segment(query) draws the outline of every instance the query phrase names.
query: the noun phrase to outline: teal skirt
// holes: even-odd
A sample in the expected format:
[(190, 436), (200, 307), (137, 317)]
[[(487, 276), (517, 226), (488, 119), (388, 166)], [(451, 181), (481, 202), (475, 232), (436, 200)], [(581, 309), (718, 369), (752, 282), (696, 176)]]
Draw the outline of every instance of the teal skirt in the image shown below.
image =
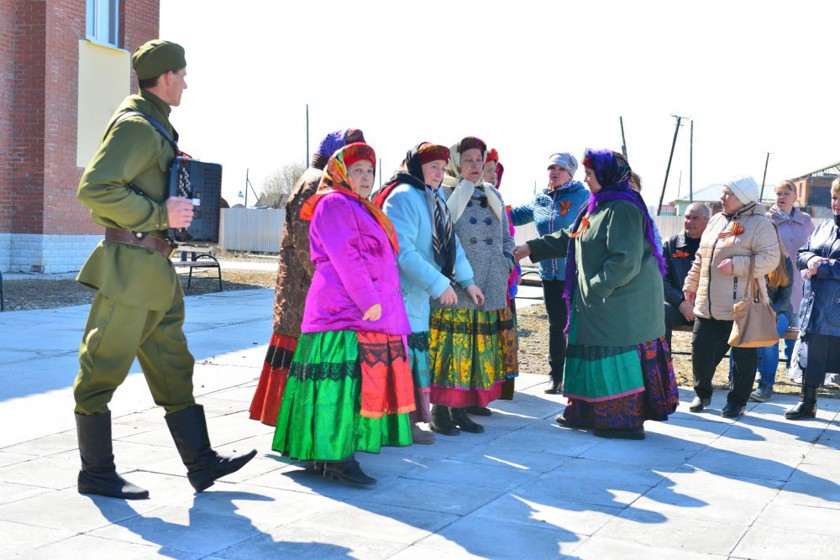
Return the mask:
[(577, 343), (577, 314), (573, 311), (571, 315), (568, 334), (568, 343), (564, 369), (564, 394), (568, 399), (590, 402), (601, 402), (644, 392), (644, 379), (638, 345), (620, 346), (606, 346), (582, 345)]

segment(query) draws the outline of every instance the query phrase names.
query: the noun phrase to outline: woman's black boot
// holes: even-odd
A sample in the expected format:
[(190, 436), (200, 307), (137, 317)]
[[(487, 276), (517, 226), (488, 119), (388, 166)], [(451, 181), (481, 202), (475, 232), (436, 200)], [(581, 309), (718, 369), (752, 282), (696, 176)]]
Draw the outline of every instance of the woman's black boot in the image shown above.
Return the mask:
[(468, 416), (464, 408), (458, 408), (450, 407), (449, 410), (452, 422), (456, 425), (463, 431), (474, 433), (480, 433), (484, 432), (484, 427), (472, 421)]
[(559, 378), (551, 377), (550, 388), (544, 390), (544, 394), (562, 394), (563, 390), (563, 379)]
[(817, 391), (817, 387), (807, 386), (803, 386), (802, 389), (800, 400), (795, 406), (785, 412), (785, 418), (789, 420), (796, 420), (806, 418), (815, 418), (817, 410), (817, 399), (816, 395)]
[(430, 429), (435, 432), (443, 435), (452, 436), (460, 434), (460, 429), (453, 423), (449, 413), (448, 407), (441, 405), (432, 405), (432, 420), (429, 424)]
[(326, 462), (324, 466), (323, 474), (326, 479), (331, 480), (340, 480), (358, 486), (371, 486), (376, 484), (376, 480), (366, 474), (362, 471), (358, 462), (354, 459), (337, 462)]

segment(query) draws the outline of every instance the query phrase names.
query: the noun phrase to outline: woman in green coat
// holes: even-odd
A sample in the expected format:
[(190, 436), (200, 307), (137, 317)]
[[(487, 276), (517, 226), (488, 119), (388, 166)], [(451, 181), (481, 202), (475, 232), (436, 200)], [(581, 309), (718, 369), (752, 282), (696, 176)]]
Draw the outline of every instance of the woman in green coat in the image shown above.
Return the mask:
[(571, 229), (559, 231), (516, 247), (517, 258), (528, 256), (534, 261), (566, 256), (566, 296), (569, 313), (567, 332), (568, 346), (564, 375), (568, 405), (557, 421), (569, 427), (594, 428), (595, 436), (632, 439), (644, 439), (644, 419), (665, 420), (677, 407), (678, 397), (673, 368), (664, 335), (664, 313), (662, 304), (664, 260), (653, 238), (653, 225), (641, 197), (629, 188), (630, 167), (623, 155), (610, 151), (587, 150), (583, 162), (586, 172), (586, 182), (592, 194), (586, 207), (582, 209)]

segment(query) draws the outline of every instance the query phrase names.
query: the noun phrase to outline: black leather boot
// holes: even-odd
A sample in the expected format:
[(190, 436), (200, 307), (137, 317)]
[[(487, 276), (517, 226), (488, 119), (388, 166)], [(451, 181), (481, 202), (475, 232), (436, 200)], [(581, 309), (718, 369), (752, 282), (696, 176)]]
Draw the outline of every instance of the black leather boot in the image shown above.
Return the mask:
[(559, 378), (551, 377), (550, 380), (550, 387), (544, 390), (544, 394), (562, 394), (563, 390), (563, 379)]
[(353, 458), (349, 460), (337, 462), (326, 462), (324, 466), (324, 478), (331, 480), (341, 480), (350, 484), (360, 486), (371, 486), (376, 484), (376, 480), (363, 472), (358, 462)]
[(492, 412), (489, 408), (485, 407), (477, 406), (470, 406), (465, 409), (468, 414), (479, 416), (491, 416)]
[(791, 420), (796, 420), (806, 418), (815, 418), (817, 410), (817, 387), (803, 386), (802, 389), (800, 400), (796, 405), (785, 412), (785, 418)]
[(452, 422), (463, 431), (474, 433), (484, 433), (484, 427), (472, 421), (468, 416), (464, 408), (458, 408), (450, 407), (449, 410)]
[(460, 429), (453, 423), (449, 413), (448, 407), (441, 405), (432, 405), (432, 421), (428, 424), (431, 430), (442, 435), (453, 436), (460, 434)]
[(237, 471), (251, 460), (257, 454), (255, 449), (247, 453), (230, 456), (219, 455), (210, 445), (205, 416), (202, 405), (195, 405), (184, 410), (166, 415), (165, 418), (181, 458), (188, 470), (188, 477), (189, 481), (196, 491), (200, 492), (212, 486), (217, 479)]
[(77, 435), (82, 466), (78, 476), (78, 492), (82, 494), (92, 494), (123, 499), (145, 499), (149, 497), (149, 492), (123, 479), (116, 471), (112, 446), (111, 415), (110, 411), (102, 414), (92, 415), (84, 415), (76, 414)]

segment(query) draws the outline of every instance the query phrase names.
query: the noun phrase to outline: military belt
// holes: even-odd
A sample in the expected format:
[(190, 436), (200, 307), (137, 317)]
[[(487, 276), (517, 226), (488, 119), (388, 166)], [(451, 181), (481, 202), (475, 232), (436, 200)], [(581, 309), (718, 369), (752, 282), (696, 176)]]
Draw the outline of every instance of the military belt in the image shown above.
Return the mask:
[(170, 257), (175, 248), (167, 242), (159, 238), (150, 235), (146, 235), (139, 237), (134, 233), (129, 231), (106, 227), (105, 234), (105, 239), (111, 241), (145, 248), (157, 251), (163, 254), (166, 258)]

